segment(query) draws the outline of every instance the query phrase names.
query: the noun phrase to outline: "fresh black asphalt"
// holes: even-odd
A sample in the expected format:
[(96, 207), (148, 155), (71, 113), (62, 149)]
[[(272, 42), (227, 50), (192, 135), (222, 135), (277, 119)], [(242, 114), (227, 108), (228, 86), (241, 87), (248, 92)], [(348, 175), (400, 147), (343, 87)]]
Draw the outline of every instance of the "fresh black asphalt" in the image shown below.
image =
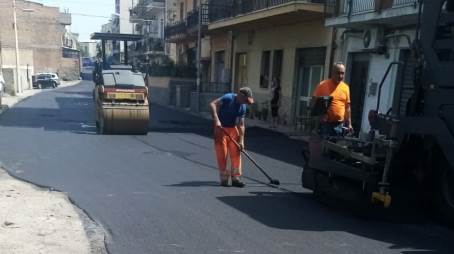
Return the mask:
[(302, 143), (278, 133), (258, 128), (248, 128), (246, 146), (254, 158), (273, 176), (281, 180), (281, 188), (274, 188), (266, 185), (267, 181), (249, 162), (244, 161), (246, 189), (218, 187), (218, 178), (211, 136), (211, 122), (171, 108), (155, 105), (151, 106), (150, 132), (147, 136), (97, 135), (94, 126), (94, 110), (91, 92), (92, 82), (83, 82), (75, 86), (47, 90), (20, 103), (0, 116), (0, 163), (14, 176), (44, 186), (48, 186), (67, 193), (74, 202), (104, 227), (108, 235), (107, 246), (110, 253), (253, 253), (257, 254), (272, 253), (321, 253), (451, 253), (454, 249), (454, 231), (427, 219), (398, 223), (367, 219), (349, 212), (349, 208), (341, 209), (324, 205), (314, 200), (312, 194), (300, 186), (302, 160), (301, 153)]

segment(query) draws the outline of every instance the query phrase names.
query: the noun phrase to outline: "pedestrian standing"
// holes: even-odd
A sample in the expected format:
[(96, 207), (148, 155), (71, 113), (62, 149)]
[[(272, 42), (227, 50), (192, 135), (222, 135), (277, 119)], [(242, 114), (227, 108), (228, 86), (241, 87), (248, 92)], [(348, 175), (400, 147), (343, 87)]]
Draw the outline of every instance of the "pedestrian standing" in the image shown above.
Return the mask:
[(272, 93), (272, 97), (270, 102), (271, 110), (272, 121), (271, 126), (273, 128), (277, 127), (277, 125), (279, 118), (279, 109), (281, 98), (281, 92), (280, 79), (278, 78), (273, 78)]
[[(220, 185), (226, 187), (233, 186), (243, 188), (245, 185), (240, 178), (242, 174), (241, 163), (241, 156), (240, 151), (244, 149), (245, 121), (245, 117), (247, 106), (253, 103), (252, 90), (247, 87), (243, 87), (236, 93), (226, 93), (221, 97), (214, 100), (210, 103), (214, 126), (214, 139), (216, 156), (220, 175)], [(227, 171), (227, 160), (230, 156), (230, 161), (231, 169)], [(235, 144), (234, 140), (238, 143), (239, 147)], [(229, 180), (231, 180), (231, 184), (230, 186)]]
[(344, 82), (345, 70), (345, 65), (339, 62), (333, 65), (332, 74), (331, 78), (323, 81), (317, 86), (313, 94), (312, 106), (314, 106), (317, 97), (328, 96), (332, 96), (332, 101), (325, 115), (321, 119), (320, 131), (322, 135), (336, 136), (343, 134), (343, 128), (346, 127), (351, 134), (353, 130), (351, 118), (350, 95), (349, 85)]

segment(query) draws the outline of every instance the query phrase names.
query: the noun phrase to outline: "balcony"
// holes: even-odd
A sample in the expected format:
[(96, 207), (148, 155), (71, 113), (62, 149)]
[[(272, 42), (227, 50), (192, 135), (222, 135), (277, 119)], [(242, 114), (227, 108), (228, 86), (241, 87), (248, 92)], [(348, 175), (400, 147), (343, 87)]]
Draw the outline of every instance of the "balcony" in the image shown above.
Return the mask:
[(165, 53), (164, 50), (164, 43), (162, 40), (153, 38), (145, 38), (136, 42), (135, 45), (131, 45), (131, 51), (133, 51), (135, 56), (158, 55), (161, 55)]
[[(231, 85), (230, 83), (216, 82), (202, 82), (200, 88), (199, 92), (204, 93), (212, 93), (223, 94), (229, 92), (231, 92)], [(192, 91), (196, 91), (195, 89)]]
[(156, 19), (157, 16), (159, 16), (164, 13), (165, 5), (165, 1), (163, 0), (140, 0), (136, 5), (136, 6), (131, 9), (130, 10), (130, 21), (133, 22), (137, 19)]
[(417, 22), (418, 9), (418, 0), (327, 0), (325, 9), (333, 16), (325, 21), (325, 25), (329, 27), (338, 27), (359, 28), (370, 25), (386, 25), (391, 27), (396, 26), (404, 26), (414, 24)]
[(202, 22), (201, 24), (202, 32), (205, 32), (209, 21), (208, 10), (208, 6), (202, 3), (202, 8), (197, 8), (188, 12), (185, 19), (176, 22), (172, 24), (168, 24), (165, 29), (165, 35), (166, 41), (174, 43), (175, 42), (183, 41), (188, 40), (195, 40), (197, 36), (199, 25), (199, 10), (202, 9)]
[(64, 13), (60, 12), (59, 15), (58, 19), (60, 24), (63, 25), (70, 25), (72, 24), (72, 20), (71, 15), (70, 13)]
[(301, 20), (305, 20), (317, 17), (321, 18), (324, 13), (324, 4), (327, 0), (209, 0), (209, 17), (210, 23), (208, 29), (212, 30), (225, 28), (247, 23), (260, 23), (260, 21), (271, 22), (274, 24), (281, 22), (288, 22), (288, 20), (296, 21)]

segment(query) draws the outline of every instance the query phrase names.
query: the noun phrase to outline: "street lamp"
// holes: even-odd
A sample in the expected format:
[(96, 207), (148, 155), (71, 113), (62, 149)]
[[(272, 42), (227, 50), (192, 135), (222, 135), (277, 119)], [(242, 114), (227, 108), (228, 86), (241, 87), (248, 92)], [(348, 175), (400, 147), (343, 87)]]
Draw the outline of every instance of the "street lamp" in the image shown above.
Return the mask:
[(20, 64), (19, 59), (19, 54), (18, 35), (17, 25), (16, 8), (16, 0), (13, 0), (13, 23), (15, 38), (15, 57), (16, 63), (15, 80), (16, 78), (14, 93), (20, 93), (22, 92), (22, 88), (21, 83), (19, 77), (19, 69), (20, 71), (19, 64)]
[[(14, 93), (22, 93), (22, 86), (19, 74), (20, 70), (19, 51), (18, 33), (17, 24), (17, 18), (16, 11), (17, 9), (16, 4), (16, 0), (13, 0), (13, 23), (15, 38), (15, 57), (16, 63), (15, 80), (16, 78)], [(34, 9), (22, 9), (23, 12), (34, 12)]]

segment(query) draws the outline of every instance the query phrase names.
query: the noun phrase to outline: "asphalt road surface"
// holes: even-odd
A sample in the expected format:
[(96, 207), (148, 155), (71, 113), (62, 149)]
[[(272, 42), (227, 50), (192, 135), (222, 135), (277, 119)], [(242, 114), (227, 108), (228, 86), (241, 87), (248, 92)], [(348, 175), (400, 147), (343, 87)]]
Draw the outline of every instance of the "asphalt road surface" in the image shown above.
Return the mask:
[(281, 180), (281, 188), (269, 187), (265, 178), (249, 162), (244, 161), (246, 189), (218, 187), (218, 178), (211, 136), (211, 122), (168, 108), (152, 105), (150, 131), (147, 136), (120, 136), (96, 135), (94, 124), (94, 109), (91, 94), (92, 82), (84, 82), (75, 86), (48, 90), (20, 103), (0, 117), (0, 162), (12, 175), (43, 186), (49, 186), (68, 193), (72, 200), (103, 226), (108, 234), (107, 246), (110, 253), (279, 253), (454, 253), (454, 234), (452, 230), (424, 218), (401, 222), (394, 222), (357, 216), (347, 208), (323, 205), (313, 199), (312, 195), (301, 187), (300, 179), (302, 159), (300, 142), (274, 132), (256, 128), (248, 128), (246, 146), (255, 159), (273, 176)]

